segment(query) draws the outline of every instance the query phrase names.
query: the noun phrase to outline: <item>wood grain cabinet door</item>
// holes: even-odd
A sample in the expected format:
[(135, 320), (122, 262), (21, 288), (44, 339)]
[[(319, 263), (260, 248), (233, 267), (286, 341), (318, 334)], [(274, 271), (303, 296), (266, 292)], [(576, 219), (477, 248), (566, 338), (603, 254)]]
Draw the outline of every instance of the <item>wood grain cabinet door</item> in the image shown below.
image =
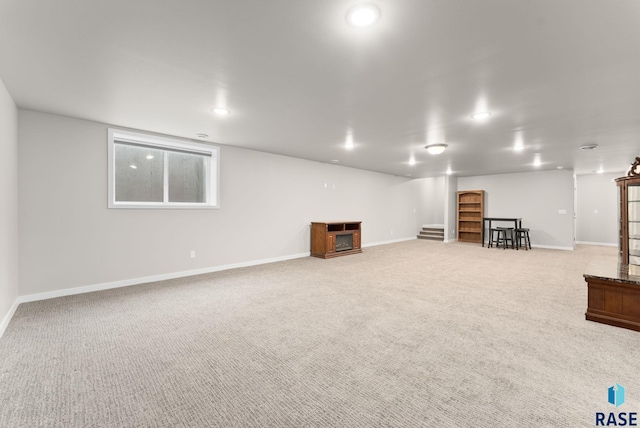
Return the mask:
[(354, 232), (353, 235), (353, 244), (352, 244), (354, 249), (358, 249), (361, 248), (361, 244), (360, 235), (358, 232)]
[(327, 253), (331, 253), (335, 252), (335, 234), (327, 234), (327, 244), (326, 249)]

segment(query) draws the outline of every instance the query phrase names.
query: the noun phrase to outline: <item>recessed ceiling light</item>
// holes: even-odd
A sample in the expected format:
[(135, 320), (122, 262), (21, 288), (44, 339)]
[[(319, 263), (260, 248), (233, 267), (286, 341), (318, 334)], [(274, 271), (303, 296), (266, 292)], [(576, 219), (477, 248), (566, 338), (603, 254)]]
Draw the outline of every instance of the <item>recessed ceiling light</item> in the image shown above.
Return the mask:
[(129, 168), (136, 169), (137, 169), (137, 166), (133, 164), (129, 165), (131, 167)]
[(556, 168), (559, 170), (561, 170), (565, 167), (561, 166), (558, 166)]
[(580, 146), (580, 150), (586, 151), (590, 150), (594, 150), (598, 148), (599, 147), (598, 144), (588, 144), (586, 145)]
[(516, 151), (523, 151), (525, 147), (522, 145), (517, 145), (513, 147), (513, 150)]
[(217, 107), (213, 109), (213, 112), (218, 115), (228, 115), (230, 114), (230, 110), (221, 107)]
[(415, 159), (413, 156), (409, 159), (408, 163), (409, 165), (414, 166), (416, 163)]
[(205, 139), (203, 138), (208, 138), (208, 134), (203, 133), (199, 133), (195, 135), (199, 138)]
[(146, 159), (150, 160), (154, 158), (154, 155), (148, 155), (147, 154)]
[(472, 119), (480, 121), (488, 119), (491, 115), (491, 113), (489, 112), (478, 112), (471, 115), (471, 117)]
[(431, 145), (424, 146), (428, 153), (435, 155), (440, 154), (445, 151), (445, 149), (449, 146), (446, 144), (431, 144)]
[(375, 23), (379, 20), (381, 14), (380, 10), (376, 5), (371, 3), (357, 5), (351, 8), (347, 13), (347, 22), (351, 25), (357, 27), (363, 27), (371, 25)]
[(339, 160), (333, 159), (335, 160), (331, 160), (330, 162), (335, 164), (339, 163)]
[(451, 168), (452, 167), (448, 167), (446, 173), (447, 175), (451, 175), (453, 172)]

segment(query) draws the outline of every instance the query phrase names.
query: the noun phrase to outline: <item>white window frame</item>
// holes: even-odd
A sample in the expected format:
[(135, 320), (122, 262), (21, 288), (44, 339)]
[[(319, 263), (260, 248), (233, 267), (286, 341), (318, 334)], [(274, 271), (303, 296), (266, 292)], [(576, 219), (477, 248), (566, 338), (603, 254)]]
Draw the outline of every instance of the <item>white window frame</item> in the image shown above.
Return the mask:
[[(220, 209), (220, 191), (220, 151), (219, 147), (138, 133), (108, 128), (108, 208), (138, 209)], [(168, 193), (167, 164), (165, 160), (164, 202), (119, 202), (115, 200), (115, 145), (118, 142), (148, 146), (160, 150), (189, 152), (195, 154), (200, 154), (208, 160), (205, 164), (206, 201), (201, 203), (168, 202)]]

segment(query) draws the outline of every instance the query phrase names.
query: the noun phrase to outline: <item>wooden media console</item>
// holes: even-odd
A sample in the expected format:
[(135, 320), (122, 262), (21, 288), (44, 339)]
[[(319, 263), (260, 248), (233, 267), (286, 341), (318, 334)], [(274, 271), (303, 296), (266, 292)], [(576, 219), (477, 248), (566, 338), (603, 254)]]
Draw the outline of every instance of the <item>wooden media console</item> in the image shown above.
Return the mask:
[(311, 222), (311, 256), (322, 258), (331, 258), (351, 254), (361, 253), (361, 221), (356, 221), (352, 222)]

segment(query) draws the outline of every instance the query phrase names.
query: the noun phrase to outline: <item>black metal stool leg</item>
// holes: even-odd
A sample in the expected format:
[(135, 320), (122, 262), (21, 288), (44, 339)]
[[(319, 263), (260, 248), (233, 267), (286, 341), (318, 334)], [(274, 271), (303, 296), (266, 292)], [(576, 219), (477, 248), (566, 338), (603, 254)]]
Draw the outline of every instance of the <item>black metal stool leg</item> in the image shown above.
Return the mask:
[(516, 232), (516, 249), (519, 249), (522, 245), (524, 242), (524, 248), (527, 250), (531, 249), (531, 245), (530, 241), (529, 230), (528, 228), (523, 228), (521, 229), (516, 229), (515, 234)]

